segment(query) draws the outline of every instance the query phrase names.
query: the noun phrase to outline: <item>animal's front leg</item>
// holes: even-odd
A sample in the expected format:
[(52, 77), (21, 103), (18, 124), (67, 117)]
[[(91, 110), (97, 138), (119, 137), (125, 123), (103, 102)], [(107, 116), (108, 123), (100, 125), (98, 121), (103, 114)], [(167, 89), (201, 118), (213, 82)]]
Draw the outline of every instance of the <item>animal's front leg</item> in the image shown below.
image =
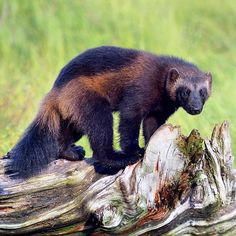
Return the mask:
[(163, 124), (164, 124), (167, 118), (168, 117), (163, 114), (160, 114), (156, 112), (151, 112), (151, 113), (147, 115), (143, 121), (143, 133), (145, 141), (146, 146), (151, 137), (158, 128)]
[(137, 156), (137, 159), (141, 154), (141, 157), (144, 153), (143, 148), (142, 150), (139, 146), (138, 138), (139, 140), (139, 133), (141, 121), (141, 117), (136, 115), (137, 116), (134, 116), (121, 113), (120, 116), (120, 123), (119, 127), (120, 137), (120, 145), (123, 152), (128, 156)]

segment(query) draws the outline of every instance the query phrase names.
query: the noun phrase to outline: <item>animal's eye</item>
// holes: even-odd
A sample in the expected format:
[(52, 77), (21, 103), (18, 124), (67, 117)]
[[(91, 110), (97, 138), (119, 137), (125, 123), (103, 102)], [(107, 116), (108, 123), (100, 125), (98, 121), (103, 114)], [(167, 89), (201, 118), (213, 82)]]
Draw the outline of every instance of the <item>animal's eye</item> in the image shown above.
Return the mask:
[(183, 89), (181, 92), (181, 96), (184, 98), (188, 98), (190, 94), (190, 90), (186, 88), (187, 89)]
[(207, 89), (205, 88), (201, 88), (203, 89), (200, 89), (199, 93), (203, 101), (204, 100), (206, 99), (208, 94), (207, 93)]

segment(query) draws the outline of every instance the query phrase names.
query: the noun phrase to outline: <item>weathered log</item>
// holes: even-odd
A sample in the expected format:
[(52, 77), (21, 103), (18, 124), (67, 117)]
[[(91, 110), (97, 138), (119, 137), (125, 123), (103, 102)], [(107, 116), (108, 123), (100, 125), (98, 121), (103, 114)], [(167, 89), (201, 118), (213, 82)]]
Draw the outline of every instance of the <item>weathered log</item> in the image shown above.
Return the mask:
[(4, 175), (4, 168), (9, 160), (3, 159), (0, 162), (0, 235), (18, 234), (41, 235), (70, 235), (74, 234), (111, 235), (117, 234), (126, 235), (164, 235), (182, 235), (186, 234), (201, 235), (221, 234), (228, 235), (236, 235), (236, 174), (233, 168), (233, 160), (228, 123), (224, 121), (223, 125), (217, 125), (214, 129), (211, 140), (201, 138), (199, 133), (194, 129), (187, 138), (180, 134), (179, 128), (171, 125), (164, 125), (153, 135), (147, 147), (143, 160), (111, 176), (107, 176), (96, 174), (91, 161), (70, 162), (65, 160), (58, 160), (50, 164), (49, 168), (45, 170), (39, 175), (25, 181), (13, 180)]

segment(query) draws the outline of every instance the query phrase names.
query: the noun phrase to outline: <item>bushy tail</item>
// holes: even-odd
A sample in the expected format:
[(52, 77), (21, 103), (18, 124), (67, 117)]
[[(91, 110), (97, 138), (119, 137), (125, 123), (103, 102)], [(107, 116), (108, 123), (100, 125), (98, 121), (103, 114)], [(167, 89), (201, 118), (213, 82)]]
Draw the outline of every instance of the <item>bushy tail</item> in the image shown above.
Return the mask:
[[(13, 177), (22, 178), (27, 178), (31, 176), (40, 172), (49, 163), (57, 158), (59, 154), (59, 150), (58, 135), (59, 131), (58, 122), (59, 116), (54, 112), (52, 106), (47, 112), (44, 108), (42, 112), (42, 105), (40, 113), (37, 117), (28, 128), (20, 140), (10, 152), (10, 163), (7, 169), (7, 173), (11, 173)], [(45, 108), (49, 108), (48, 106)]]

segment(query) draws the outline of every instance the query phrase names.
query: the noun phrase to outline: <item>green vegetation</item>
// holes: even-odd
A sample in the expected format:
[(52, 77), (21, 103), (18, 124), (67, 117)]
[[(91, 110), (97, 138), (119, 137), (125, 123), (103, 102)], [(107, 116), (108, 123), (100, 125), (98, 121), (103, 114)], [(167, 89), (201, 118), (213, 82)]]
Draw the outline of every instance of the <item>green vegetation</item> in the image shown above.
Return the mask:
[[(216, 0), (202, 1), (175, 0), (171, 1), (157, 0), (79, 0), (50, 0), (36, 0), (32, 1), (26, 0), (0, 0), (0, 150), (0, 155), (4, 154), (13, 146), (35, 115), (41, 99), (50, 89), (59, 71), (71, 58), (88, 48), (104, 45), (115, 45), (125, 47), (139, 48), (160, 54), (169, 54), (182, 57), (198, 65), (204, 70), (213, 72), (213, 93), (200, 116), (190, 116), (181, 110), (171, 117), (169, 122), (180, 125), (186, 135), (194, 128), (198, 129), (203, 136), (209, 136), (214, 125), (227, 119), (231, 124), (231, 130), (234, 152), (236, 151), (236, 108), (235, 93), (236, 85), (235, 70), (236, 60), (235, 1), (229, 0), (224, 2)], [(88, 146), (86, 139), (82, 139), (83, 145)], [(118, 134), (115, 134), (117, 143)]]

